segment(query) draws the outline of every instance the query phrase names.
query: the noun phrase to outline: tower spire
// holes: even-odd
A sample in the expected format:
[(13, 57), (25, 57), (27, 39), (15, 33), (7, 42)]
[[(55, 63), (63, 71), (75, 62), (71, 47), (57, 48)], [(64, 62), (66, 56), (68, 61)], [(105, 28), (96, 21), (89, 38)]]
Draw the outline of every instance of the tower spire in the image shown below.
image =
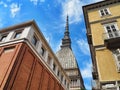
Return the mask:
[(68, 33), (69, 31), (69, 25), (68, 16), (67, 14), (66, 23), (66, 27), (65, 29)]
[(64, 34), (64, 38), (62, 39), (62, 43), (61, 48), (65, 47), (69, 47), (71, 50), (71, 40), (69, 34), (69, 22), (68, 17), (69, 19), (68, 14), (66, 20), (66, 25)]

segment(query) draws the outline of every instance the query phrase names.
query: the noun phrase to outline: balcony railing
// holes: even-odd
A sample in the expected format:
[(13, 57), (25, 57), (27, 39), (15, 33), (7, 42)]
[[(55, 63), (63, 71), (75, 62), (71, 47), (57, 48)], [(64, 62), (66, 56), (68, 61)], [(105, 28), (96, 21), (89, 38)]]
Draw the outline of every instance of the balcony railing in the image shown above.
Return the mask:
[(117, 31), (106, 33), (103, 34), (103, 36), (104, 42), (107, 48), (111, 49), (112, 48), (116, 48), (120, 47), (120, 42), (119, 44), (120, 40), (120, 30), (117, 30)]
[(120, 37), (120, 30), (115, 31), (106, 33), (103, 33), (103, 36), (104, 40), (115, 38), (116, 38)]

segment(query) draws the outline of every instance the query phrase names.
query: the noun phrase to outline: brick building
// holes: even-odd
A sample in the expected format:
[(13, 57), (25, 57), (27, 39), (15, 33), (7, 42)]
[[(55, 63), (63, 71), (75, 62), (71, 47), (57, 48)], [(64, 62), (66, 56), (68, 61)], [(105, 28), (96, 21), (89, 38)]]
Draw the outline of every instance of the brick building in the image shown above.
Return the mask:
[(0, 90), (69, 90), (70, 84), (70, 80), (69, 78), (61, 66), (56, 56), (53, 52), (40, 30), (36, 24), (35, 21), (29, 21), (24, 23), (23, 23), (6, 28), (0, 30)]

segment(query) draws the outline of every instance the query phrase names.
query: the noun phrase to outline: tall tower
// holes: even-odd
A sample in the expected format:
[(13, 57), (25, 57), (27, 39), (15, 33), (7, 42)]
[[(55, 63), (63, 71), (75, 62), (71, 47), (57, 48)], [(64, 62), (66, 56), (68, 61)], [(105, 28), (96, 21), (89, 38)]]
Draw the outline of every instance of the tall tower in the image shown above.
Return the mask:
[(61, 66), (56, 56), (53, 52), (43, 35), (37, 25), (34, 20), (26, 22), (6, 28), (0, 30), (0, 90), (69, 90), (70, 85), (70, 80), (69, 78), (64, 71), (64, 70)]
[(68, 17), (67, 15), (66, 24), (64, 35), (64, 39), (63, 37), (62, 42), (61, 48), (56, 54), (58, 58), (58, 59), (62, 66), (65, 71), (70, 78), (71, 82), (70, 86), (70, 90), (76, 90), (83, 89), (85, 88), (83, 82), (83, 81), (79, 68), (75, 57), (72, 50), (71, 45), (71, 41), (70, 37), (69, 33), (70, 35), (69, 30), (69, 24)]
[(93, 66), (92, 77), (93, 75), (93, 81), (92, 85), (93, 89), (100, 90), (120, 90), (120, 0), (105, 0), (100, 2), (99, 2), (84, 6), (83, 7), (84, 15), (86, 26), (88, 41), (91, 53)]

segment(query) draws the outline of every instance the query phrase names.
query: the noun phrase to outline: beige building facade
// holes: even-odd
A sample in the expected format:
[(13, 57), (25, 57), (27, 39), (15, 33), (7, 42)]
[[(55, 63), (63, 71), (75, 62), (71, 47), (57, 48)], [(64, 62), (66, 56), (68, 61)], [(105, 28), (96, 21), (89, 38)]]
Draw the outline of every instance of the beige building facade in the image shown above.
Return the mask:
[(91, 53), (93, 67), (92, 68), (92, 74), (93, 78), (92, 83), (92, 89), (95, 90), (101, 89), (106, 90), (120, 90), (120, 0), (106, 0), (99, 2), (84, 6), (83, 7), (85, 22), (86, 26), (87, 34), (88, 41)]

